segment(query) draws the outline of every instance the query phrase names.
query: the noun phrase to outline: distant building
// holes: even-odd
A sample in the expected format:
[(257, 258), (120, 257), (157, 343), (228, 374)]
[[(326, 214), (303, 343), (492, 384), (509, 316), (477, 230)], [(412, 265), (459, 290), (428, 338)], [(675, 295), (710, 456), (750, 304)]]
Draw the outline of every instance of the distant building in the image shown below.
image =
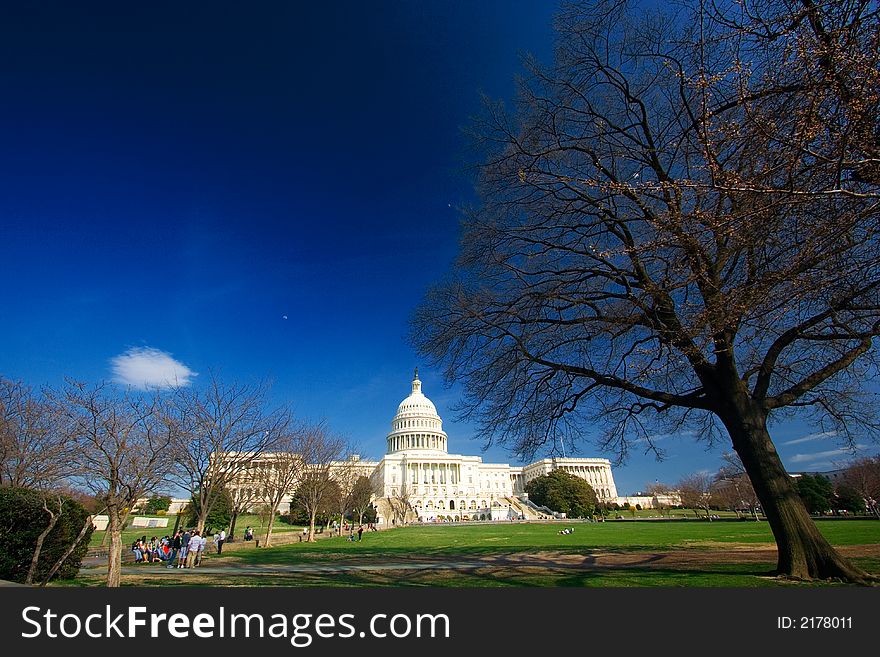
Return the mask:
[[(509, 519), (523, 516), (532, 518), (541, 516), (524, 498), (525, 484), (558, 468), (584, 479), (594, 488), (600, 501), (612, 503), (618, 499), (609, 459), (598, 458), (546, 458), (524, 466), (511, 466), (506, 463), (484, 463), (481, 457), (448, 453), (448, 438), (434, 404), (423, 394), (417, 369), (411, 384), (411, 394), (400, 403), (391, 423), (391, 431), (386, 437), (386, 455), (379, 461), (357, 461), (357, 468), (376, 483), (376, 506), (380, 523), (391, 523), (395, 516), (426, 522), (439, 520)], [(272, 454), (266, 454), (255, 461), (255, 467), (271, 467)], [(394, 511), (401, 505), (407, 506), (405, 517)], [(282, 504), (282, 511), (289, 509), (290, 499), (289, 495)], [(351, 468), (351, 462), (337, 464), (336, 468)], [(240, 480), (239, 487), (250, 485), (246, 481)]]
[(825, 471), (804, 471), (789, 473), (791, 477), (796, 479), (804, 475), (812, 475), (810, 476), (820, 475), (830, 480), (835, 487), (841, 482), (847, 470), (845, 467), (840, 469)]
[(674, 491), (670, 491), (667, 493), (648, 495), (622, 496), (616, 498), (617, 504), (623, 506), (629, 505), (635, 507), (639, 507), (643, 509), (654, 509), (680, 507), (682, 503), (680, 494)]

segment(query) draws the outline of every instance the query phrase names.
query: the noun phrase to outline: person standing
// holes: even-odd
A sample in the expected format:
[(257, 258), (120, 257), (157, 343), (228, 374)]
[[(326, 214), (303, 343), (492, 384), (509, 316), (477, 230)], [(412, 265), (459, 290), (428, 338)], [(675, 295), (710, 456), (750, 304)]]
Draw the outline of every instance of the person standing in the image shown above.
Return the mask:
[(178, 568), (184, 568), (186, 564), (186, 560), (190, 542), (192, 535), (188, 529), (183, 534), (181, 538), (181, 548), (178, 557)]
[(168, 559), (168, 568), (173, 568), (175, 564), (175, 561), (181, 548), (181, 532), (178, 530), (170, 540), (170, 555)]
[(226, 536), (225, 530), (221, 530), (218, 537), (217, 546), (217, 551), (218, 555), (222, 553), (222, 549), (224, 542), (225, 544)]
[(364, 529), (362, 525), (360, 526), (359, 526), (357, 534), (358, 534), (358, 541), (360, 541), (362, 540), (362, 536)]
[(188, 543), (185, 565), (186, 568), (193, 568), (200, 543), (199, 533), (196, 529), (193, 533)]
[(203, 535), (198, 537), (199, 541), (198, 543), (197, 552), (194, 564), (195, 567), (199, 566), (201, 563), (203, 553), (207, 543), (207, 538)]

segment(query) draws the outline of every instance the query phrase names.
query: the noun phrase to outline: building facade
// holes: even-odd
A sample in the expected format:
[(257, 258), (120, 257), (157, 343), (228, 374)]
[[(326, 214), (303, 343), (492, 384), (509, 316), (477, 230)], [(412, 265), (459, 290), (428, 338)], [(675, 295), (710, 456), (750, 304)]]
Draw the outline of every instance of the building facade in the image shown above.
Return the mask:
[[(598, 458), (546, 458), (524, 466), (512, 466), (506, 463), (484, 463), (481, 457), (448, 453), (448, 438), (434, 404), (425, 395), (416, 369), (409, 395), (400, 403), (391, 423), (391, 430), (386, 437), (386, 453), (380, 461), (356, 460), (357, 471), (373, 479), (376, 497), (375, 504), (381, 525), (412, 521), (509, 519), (523, 516), (535, 517), (536, 513), (524, 500), (525, 485), (531, 480), (559, 469), (586, 480), (596, 492), (600, 502), (616, 502), (617, 493), (609, 460)], [(268, 454), (257, 460), (256, 467), (271, 467), (272, 454)], [(352, 461), (334, 464), (338, 471), (351, 472)], [(289, 496), (282, 506), (282, 511), (289, 509)]]

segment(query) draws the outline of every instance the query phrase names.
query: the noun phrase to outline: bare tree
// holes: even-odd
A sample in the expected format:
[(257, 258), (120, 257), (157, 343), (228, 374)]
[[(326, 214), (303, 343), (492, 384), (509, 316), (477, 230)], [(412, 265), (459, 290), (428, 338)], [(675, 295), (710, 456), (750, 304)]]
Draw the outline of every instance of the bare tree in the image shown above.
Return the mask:
[(880, 456), (858, 458), (845, 468), (841, 483), (853, 489), (864, 498), (869, 509), (880, 518)]
[(702, 472), (698, 472), (683, 477), (678, 483), (676, 487), (684, 506), (692, 508), (697, 516), (697, 509), (702, 509), (705, 513), (707, 520), (710, 516), (710, 510), (713, 503), (713, 479), (709, 474)]
[(309, 518), (307, 541), (314, 542), (316, 519), (320, 513), (328, 510), (327, 506), (334, 503), (332, 497), (338, 490), (338, 484), (334, 481), (333, 472), (334, 463), (345, 458), (347, 450), (345, 441), (338, 437), (332, 436), (322, 424), (308, 426), (301, 436), (301, 453), (306, 466), (294, 497), (294, 503), (300, 507)]
[(810, 519), (772, 443), (767, 420), (797, 412), (834, 427), (851, 442), (858, 428), (877, 427), (864, 383), (879, 372), (874, 339), (880, 332), (880, 255), (878, 249), (877, 125), (880, 102), (880, 14), (862, 2), (718, 2), (716, 6), (693, 0), (668, 13), (653, 8), (646, 16), (635, 3), (610, 1), (567, 5), (557, 19), (556, 62), (546, 68), (530, 61), (513, 116), (492, 102), (473, 132), (487, 152), (479, 173), (480, 203), (466, 213), (461, 257), (449, 279), (432, 290), (414, 316), (412, 339), (422, 355), (445, 366), (446, 380), (464, 383), (463, 416), (478, 421), (485, 442), (506, 444), (524, 458), (564, 437), (571, 442), (598, 421), (607, 429), (602, 445), (624, 457), (635, 440), (660, 453), (653, 426), (672, 431), (688, 428), (707, 442), (728, 438), (744, 465), (777, 541), (779, 574), (805, 579), (835, 577), (862, 583), (869, 577), (834, 551)]
[[(45, 587), (52, 578), (78, 546), (89, 532), (89, 529), (93, 527), (93, 517), (96, 513), (86, 517), (78, 535), (71, 543), (57, 560), (47, 573), (38, 586)], [(103, 513), (104, 507), (97, 509), (97, 513)]]
[(55, 398), (56, 406), (65, 419), (67, 435), (76, 449), (70, 451), (75, 460), (76, 480), (100, 500), (108, 516), (109, 551), (106, 585), (117, 588), (120, 584), (122, 548), (121, 535), (125, 519), (137, 500), (163, 480), (170, 469), (172, 432), (159, 411), (160, 403), (158, 395), (141, 395), (131, 391), (121, 391), (103, 383), (93, 386), (71, 381)]
[(345, 518), (348, 513), (353, 510), (353, 499), (352, 495), (359, 476), (358, 461), (355, 457), (350, 456), (347, 460), (335, 462), (332, 469), (332, 476), (338, 487), (338, 495), (335, 502), (337, 502), (335, 512), (339, 518), (339, 522), (340, 528), (345, 521)]
[(303, 453), (309, 429), (302, 427), (281, 435), (274, 445), (272, 453), (265, 454), (261, 460), (254, 463), (257, 467), (256, 471), (260, 476), (260, 488), (264, 502), (268, 509), (269, 518), (265, 542), (266, 547), (270, 546), (275, 517), (281, 504), (285, 497), (292, 496), (303, 477), (307, 467)]
[(736, 453), (729, 452), (722, 455), (722, 459), (725, 464), (719, 469), (714, 478), (716, 499), (738, 512), (743, 508), (748, 508), (754, 519), (759, 521), (758, 510), (760, 502), (743, 464)]
[(649, 484), (645, 488), (646, 494), (654, 497), (656, 501), (656, 507), (663, 516), (671, 505), (668, 502), (673, 491), (667, 484), (657, 481), (654, 482)]
[(209, 513), (224, 491), (263, 453), (272, 449), (272, 445), (287, 429), (290, 419), (286, 408), (271, 413), (267, 409), (267, 386), (222, 382), (213, 372), (205, 387), (177, 389), (169, 420), (174, 424), (176, 436), (174, 447), (175, 466), (171, 476), (173, 481), (191, 493), (194, 502), (198, 531), (202, 532)]
[(405, 525), (411, 516), (415, 514), (412, 504), (412, 494), (404, 481), (400, 489), (394, 490), (391, 495), (385, 498), (391, 511), (394, 522), (398, 525)]
[(362, 525), (364, 517), (372, 505), (373, 499), (378, 493), (376, 482), (373, 478), (363, 475), (359, 475), (353, 485), (350, 495), (350, 510), (357, 516), (359, 525)]
[(241, 472), (229, 490), (231, 500), (230, 519), (227, 531), (227, 541), (234, 542), (236, 525), (238, 517), (254, 506), (262, 497), (256, 469), (253, 464)]
[(37, 538), (25, 582), (32, 585), (45, 539), (57, 524), (63, 508), (63, 497), (59, 492), (66, 484), (66, 478), (73, 473), (69, 452), (70, 444), (60, 426), (59, 415), (48, 401), (22, 382), (12, 381), (0, 377), (0, 485), (29, 488), (40, 492), (48, 522)]
[[(48, 493), (43, 495), (43, 509), (49, 517), (49, 521), (43, 531), (38, 535), (32, 557), (31, 563), (24, 583), (30, 586), (33, 582), (43, 544), (45, 539), (55, 526), (61, 515), (63, 510), (63, 497), (60, 495), (49, 495)], [(51, 504), (49, 499), (51, 496)]]
[(39, 490), (55, 489), (64, 485), (66, 477), (71, 474), (68, 439), (60, 428), (58, 413), (48, 401), (23, 383), (0, 378), (0, 485), (23, 487)]

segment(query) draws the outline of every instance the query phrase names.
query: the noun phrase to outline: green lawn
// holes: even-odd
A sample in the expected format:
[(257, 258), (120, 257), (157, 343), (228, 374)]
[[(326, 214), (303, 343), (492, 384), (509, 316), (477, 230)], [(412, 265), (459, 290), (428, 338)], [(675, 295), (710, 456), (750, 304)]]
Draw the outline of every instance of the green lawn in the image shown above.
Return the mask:
[[(277, 564), (360, 558), (405, 558), (415, 556), (476, 556), (490, 554), (510, 554), (540, 550), (575, 552), (592, 549), (654, 550), (676, 548), (710, 549), (715, 544), (773, 544), (773, 539), (767, 522), (626, 522), (618, 521), (601, 523), (552, 523), (494, 524), (463, 526), (415, 526), (380, 532), (365, 533), (361, 542), (350, 542), (343, 538), (326, 539), (313, 544), (299, 543), (243, 553), (236, 553), (236, 557), (247, 563)], [(818, 521), (821, 531), (833, 545), (880, 544), (880, 521), (864, 520), (830, 521)], [(575, 526), (575, 533), (560, 536), (557, 531), (566, 526)]]
[[(313, 544), (297, 543), (276, 547), (207, 555), (203, 570), (169, 570), (146, 566), (125, 565), (122, 584), (141, 586), (402, 586), (478, 587), (491, 586), (575, 586), (579, 587), (652, 586), (722, 586), (727, 587), (800, 586), (768, 576), (775, 562), (771, 532), (766, 522), (694, 522), (518, 523), (457, 526), (415, 526), (380, 532), (365, 532), (362, 541), (352, 543), (343, 538), (327, 538)], [(817, 522), (823, 534), (865, 570), (880, 575), (880, 521), (862, 520)], [(101, 573), (93, 569), (65, 585), (101, 585)], [(575, 526), (573, 534), (559, 536), (558, 531), (564, 526)], [(435, 568), (429, 564), (461, 564), (454, 569)], [(387, 564), (418, 566), (404, 570), (392, 570)]]

